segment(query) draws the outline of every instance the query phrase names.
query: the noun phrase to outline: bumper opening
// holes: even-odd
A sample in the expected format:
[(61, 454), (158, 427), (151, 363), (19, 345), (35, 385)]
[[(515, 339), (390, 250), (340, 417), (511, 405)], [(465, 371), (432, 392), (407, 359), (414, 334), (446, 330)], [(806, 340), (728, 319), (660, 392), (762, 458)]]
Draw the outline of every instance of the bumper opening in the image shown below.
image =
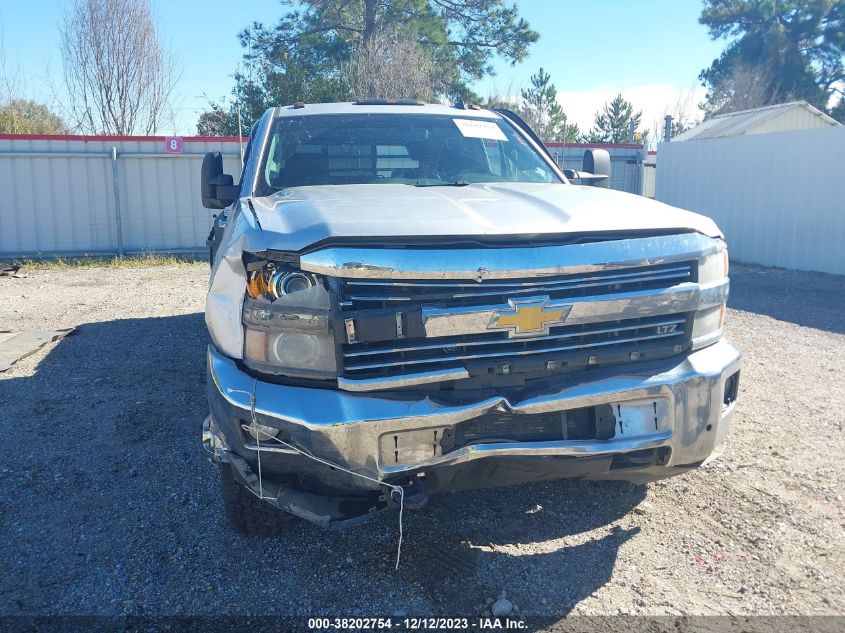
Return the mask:
[(739, 379), (740, 371), (736, 371), (726, 379), (724, 389), (723, 404), (727, 407), (737, 400), (738, 393)]
[(612, 459), (609, 470), (639, 469), (654, 466), (665, 465), (669, 460), (671, 453), (671, 449), (665, 447), (655, 449), (635, 451), (628, 453), (616, 455)]
[(458, 424), (454, 433), (448, 430), (443, 439), (444, 452), (479, 442), (500, 441), (529, 441), (592, 440), (608, 440), (616, 435), (616, 418), (610, 404), (591, 407), (584, 407), (559, 411), (518, 415), (502, 412), (491, 413)]

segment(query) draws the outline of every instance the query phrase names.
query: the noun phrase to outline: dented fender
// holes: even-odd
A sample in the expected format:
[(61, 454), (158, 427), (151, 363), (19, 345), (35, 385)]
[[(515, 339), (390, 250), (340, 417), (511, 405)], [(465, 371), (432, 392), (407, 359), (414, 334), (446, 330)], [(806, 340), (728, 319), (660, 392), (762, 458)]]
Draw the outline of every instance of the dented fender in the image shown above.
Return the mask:
[(206, 302), (205, 321), (212, 340), (218, 349), (231, 358), (243, 359), (243, 328), (241, 316), (246, 287), (246, 276), (242, 256), (244, 252), (255, 253), (267, 250), (267, 246), (261, 226), (250, 207), (251, 202), (250, 198), (242, 198), (229, 211), (232, 216), (223, 234), (222, 241), (212, 268)]

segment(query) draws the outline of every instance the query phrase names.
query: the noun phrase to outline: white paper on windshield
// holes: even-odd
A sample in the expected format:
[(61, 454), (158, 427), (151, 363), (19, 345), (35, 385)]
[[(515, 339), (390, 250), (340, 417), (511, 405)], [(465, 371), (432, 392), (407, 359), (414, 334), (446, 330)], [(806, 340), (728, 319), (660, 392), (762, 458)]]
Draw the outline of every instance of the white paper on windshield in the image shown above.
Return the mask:
[(453, 120), (461, 133), (465, 137), (507, 141), (506, 137), (502, 131), (494, 121), (487, 121), (464, 119), (455, 118)]

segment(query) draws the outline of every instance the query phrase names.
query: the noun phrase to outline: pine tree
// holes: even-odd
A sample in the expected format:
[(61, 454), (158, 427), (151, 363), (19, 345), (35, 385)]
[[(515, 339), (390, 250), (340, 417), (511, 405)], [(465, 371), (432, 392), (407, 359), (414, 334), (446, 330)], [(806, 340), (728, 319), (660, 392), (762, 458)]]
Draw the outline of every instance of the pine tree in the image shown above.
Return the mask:
[(823, 110), (836, 106), (831, 100), (842, 93), (842, 84), (845, 80), (845, 0), (705, 0), (699, 22), (708, 28), (712, 39), (727, 38), (730, 42), (720, 56), (699, 75), (708, 93), (702, 105), (707, 116), (789, 101), (803, 99)]
[(577, 124), (569, 124), (566, 115), (557, 100), (557, 91), (555, 85), (550, 82), (550, 75), (541, 67), (537, 73), (530, 77), (531, 88), (521, 90), (522, 104), (522, 116), (543, 141), (554, 141), (573, 142), (578, 140), (580, 136), (580, 131)]
[(624, 143), (628, 141), (630, 132), (632, 127), (636, 131), (640, 124), (643, 112), (634, 113), (633, 105), (618, 94), (614, 99), (603, 107), (603, 111), (596, 113), (593, 127), (587, 136), (587, 141), (591, 143)]

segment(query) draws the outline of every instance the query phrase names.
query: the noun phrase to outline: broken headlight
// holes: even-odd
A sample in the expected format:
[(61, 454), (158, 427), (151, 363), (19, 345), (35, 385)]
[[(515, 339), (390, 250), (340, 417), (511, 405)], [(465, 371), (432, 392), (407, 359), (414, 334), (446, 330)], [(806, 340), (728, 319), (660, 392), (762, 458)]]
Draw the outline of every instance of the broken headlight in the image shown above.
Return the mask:
[(281, 270), (275, 272), (271, 277), (268, 284), (268, 293), (275, 299), (308, 289), (314, 287), (317, 283), (316, 278), (312, 275), (298, 271), (287, 271)]
[[(695, 313), (692, 335), (692, 349), (699, 349), (718, 341), (722, 334), (726, 310), (726, 301), (717, 305), (705, 308)], [(698, 267), (698, 281), (702, 287), (702, 292), (707, 292), (707, 286), (721, 286), (728, 276), (729, 265), (728, 252), (724, 242), (720, 242), (718, 251), (699, 260)]]
[(321, 278), (310, 274), (285, 268), (272, 262), (268, 262), (259, 268), (248, 272), (247, 293), (243, 306), (244, 344), (244, 363), (259, 372), (297, 377), (324, 379), (337, 377), (337, 368), (335, 343), (331, 328), (331, 306), (330, 295)]

